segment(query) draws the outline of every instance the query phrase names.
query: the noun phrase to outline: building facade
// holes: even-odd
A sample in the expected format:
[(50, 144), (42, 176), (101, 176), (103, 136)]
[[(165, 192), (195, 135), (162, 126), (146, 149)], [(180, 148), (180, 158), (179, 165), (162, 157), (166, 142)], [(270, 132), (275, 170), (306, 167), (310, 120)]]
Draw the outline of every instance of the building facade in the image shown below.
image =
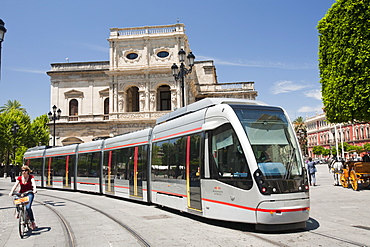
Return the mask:
[(312, 151), (314, 146), (322, 146), (327, 149), (330, 149), (334, 147), (341, 149), (340, 142), (345, 142), (351, 145), (362, 146), (366, 143), (370, 143), (370, 123), (365, 122), (361, 123), (333, 124), (327, 122), (325, 114), (319, 114), (312, 117), (306, 118), (305, 122), (307, 130), (307, 140), (308, 154), (311, 158), (315, 156)]
[[(51, 64), (51, 70), (47, 72), (51, 79), (51, 106), (55, 105), (62, 111), (60, 119), (56, 121), (55, 128), (56, 146), (87, 142), (101, 138), (105, 138), (153, 126), (157, 118), (182, 106), (182, 94), (184, 91), (184, 100), (186, 105), (207, 97), (217, 97), (240, 98), (255, 100), (258, 94), (254, 89), (254, 82), (218, 83), (215, 67), (213, 61), (196, 61), (192, 69), (192, 73), (185, 77), (184, 89), (181, 88), (180, 81), (175, 80), (170, 67), (175, 63), (179, 64), (179, 57), (178, 53), (182, 48), (187, 54), (191, 52), (184, 24), (178, 23), (173, 25), (127, 28), (110, 28), (109, 46), (110, 48), (109, 61), (68, 63), (59, 63)], [(53, 124), (48, 124), (51, 129), (50, 133), (53, 133)], [(187, 60), (184, 64), (188, 67)]]

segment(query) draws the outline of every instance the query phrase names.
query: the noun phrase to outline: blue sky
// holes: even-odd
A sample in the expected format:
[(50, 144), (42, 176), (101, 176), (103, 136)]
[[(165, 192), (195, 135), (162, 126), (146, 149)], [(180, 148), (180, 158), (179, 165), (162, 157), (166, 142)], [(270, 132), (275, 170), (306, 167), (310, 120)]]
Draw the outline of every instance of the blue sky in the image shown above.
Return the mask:
[(191, 48), (197, 60), (214, 59), (219, 82), (237, 82), (254, 81), (258, 95), (257, 100), (270, 104), (284, 107), (293, 121), (297, 117), (313, 116), (322, 112), (318, 64), (318, 39), (317, 24), (336, 0), (312, 0), (308, 1), (288, 0), (205, 0), (201, 1), (139, 0), (133, 1), (111, 0), (106, 1), (98, 0), (37, 0), (33, 1), (23, 0), (2, 0), (0, 7), (0, 16), (8, 30), (2, 45), (2, 54), (0, 90), (0, 105), (4, 105), (9, 100), (19, 100), (32, 119), (51, 110), (50, 99), (50, 77), (45, 73), (51, 69), (50, 63), (66, 62), (67, 57), (70, 62), (109, 61), (109, 45), (108, 41), (110, 28), (118, 28), (175, 24), (178, 20), (185, 25)]

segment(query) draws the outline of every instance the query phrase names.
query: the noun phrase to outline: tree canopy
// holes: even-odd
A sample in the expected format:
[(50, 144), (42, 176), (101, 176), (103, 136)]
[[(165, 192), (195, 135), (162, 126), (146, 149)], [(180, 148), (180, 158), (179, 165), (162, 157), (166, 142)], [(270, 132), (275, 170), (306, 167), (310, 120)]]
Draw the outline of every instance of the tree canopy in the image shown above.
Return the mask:
[(324, 109), (328, 121), (335, 123), (354, 121), (370, 121), (370, 0), (337, 0), (328, 11), (324, 17), (318, 22), (319, 40), (319, 61), (320, 79)]
[[(36, 118), (32, 121), (26, 111), (19, 102), (15, 100), (16, 101), (8, 101), (4, 106), (0, 107), (1, 112), (0, 115), (0, 164), (22, 164), (23, 153), (29, 148), (39, 145), (48, 145), (49, 141), (49, 127), (46, 125), (49, 121), (48, 116), (45, 114)], [(18, 127), (17, 131), (13, 131), (15, 123)]]
[(23, 113), (27, 113), (25, 109), (26, 108), (23, 108), (21, 103), (19, 101), (15, 100), (14, 101), (8, 100), (7, 103), (2, 106), (0, 106), (0, 113), (6, 113), (10, 111), (16, 109), (14, 110), (19, 110), (23, 112)]

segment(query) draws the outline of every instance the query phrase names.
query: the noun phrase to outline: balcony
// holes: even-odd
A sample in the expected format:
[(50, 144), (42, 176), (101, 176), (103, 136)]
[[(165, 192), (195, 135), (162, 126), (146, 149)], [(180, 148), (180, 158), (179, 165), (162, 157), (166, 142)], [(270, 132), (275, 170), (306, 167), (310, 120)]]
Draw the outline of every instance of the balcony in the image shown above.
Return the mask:
[(162, 116), (170, 112), (171, 111), (158, 111), (154, 112), (133, 112), (117, 113), (105, 114), (89, 115), (67, 116), (61, 116), (59, 121), (57, 122), (61, 123), (65, 123), (69, 122), (72, 123), (79, 122), (77, 123), (88, 122), (113, 121), (132, 121), (149, 120), (153, 120), (153, 121)]

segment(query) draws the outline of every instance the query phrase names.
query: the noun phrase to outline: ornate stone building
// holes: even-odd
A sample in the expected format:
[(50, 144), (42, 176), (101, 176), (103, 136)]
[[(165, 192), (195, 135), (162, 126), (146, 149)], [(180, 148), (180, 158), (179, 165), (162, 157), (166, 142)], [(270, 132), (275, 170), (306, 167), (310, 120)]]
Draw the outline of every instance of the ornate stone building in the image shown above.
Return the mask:
[[(175, 63), (179, 63), (179, 50), (183, 49), (187, 54), (191, 51), (183, 23), (173, 25), (127, 28), (114, 28), (110, 29), (109, 43), (110, 47), (110, 60), (97, 62), (59, 63), (51, 64), (51, 70), (47, 72), (51, 79), (51, 106), (55, 105), (62, 110), (61, 118), (56, 121), (56, 146), (87, 142), (97, 139), (109, 137), (153, 126), (157, 118), (182, 106), (182, 90), (180, 81), (175, 81), (170, 67)], [(254, 82), (218, 83), (215, 67), (213, 61), (196, 61), (190, 74), (185, 79), (184, 95), (185, 105), (207, 97), (225, 97), (250, 99), (255, 100), (257, 93), (254, 89)], [(54, 126), (50, 123), (51, 134)]]

